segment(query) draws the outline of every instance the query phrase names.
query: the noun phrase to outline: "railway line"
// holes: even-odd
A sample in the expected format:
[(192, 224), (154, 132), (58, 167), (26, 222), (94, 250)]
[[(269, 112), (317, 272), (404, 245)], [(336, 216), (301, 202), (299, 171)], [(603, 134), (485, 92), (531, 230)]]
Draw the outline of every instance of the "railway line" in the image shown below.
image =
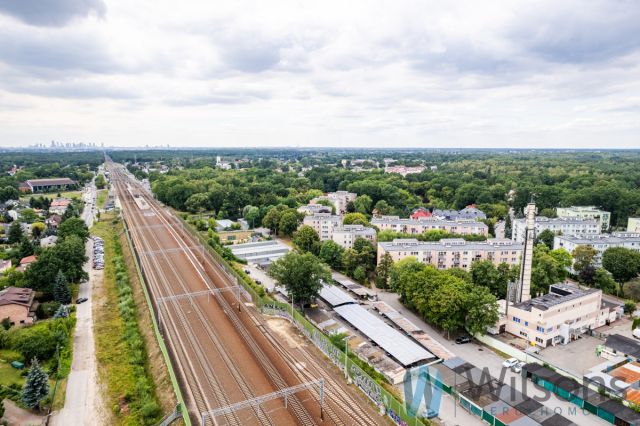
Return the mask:
[[(289, 397), (286, 406), (282, 400), (273, 400), (248, 409), (207, 420), (208, 424), (252, 425), (323, 424), (349, 425), (356, 424), (387, 424), (363, 398), (338, 378), (335, 371), (328, 374), (326, 365), (319, 356), (300, 349), (294, 353), (284, 347), (264, 323), (264, 319), (255, 311), (238, 303), (234, 292), (214, 292), (213, 296), (164, 300), (161, 313), (164, 334), (181, 379), (180, 384), (185, 389), (191, 418), (199, 424), (200, 413), (323, 377), (326, 383), (324, 420), (320, 418), (319, 396), (316, 390), (306, 390)], [(127, 224), (151, 293), (156, 298), (223, 288), (234, 284), (221, 266), (203, 250), (197, 250), (198, 242), (176, 220), (118, 167), (110, 163), (112, 179), (118, 192)], [(307, 368), (300, 369), (300, 356), (304, 358)]]

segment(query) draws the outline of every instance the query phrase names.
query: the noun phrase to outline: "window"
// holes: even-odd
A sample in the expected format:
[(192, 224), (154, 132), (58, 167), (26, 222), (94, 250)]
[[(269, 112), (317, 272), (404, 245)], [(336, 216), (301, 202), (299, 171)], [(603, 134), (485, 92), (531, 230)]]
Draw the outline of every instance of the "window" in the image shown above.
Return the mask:
[(527, 337), (527, 333), (523, 331), (520, 331), (519, 334), (524, 337), (526, 338)]
[(543, 343), (543, 339), (536, 337), (536, 342), (541, 344)]
[(538, 332), (542, 333), (546, 332), (545, 331), (544, 327), (538, 326), (537, 325), (536, 329)]
[(525, 321), (525, 326), (528, 326), (528, 321)]
[(519, 323), (522, 321), (518, 318), (514, 316), (513, 318), (512, 318), (514, 322)]

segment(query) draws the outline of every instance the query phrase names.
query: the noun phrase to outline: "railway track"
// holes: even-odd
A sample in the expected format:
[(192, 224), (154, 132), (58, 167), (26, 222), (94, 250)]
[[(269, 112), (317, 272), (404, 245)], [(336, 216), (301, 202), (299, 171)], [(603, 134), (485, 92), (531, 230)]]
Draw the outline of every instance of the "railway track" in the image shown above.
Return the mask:
[[(301, 349), (294, 351), (285, 349), (258, 313), (246, 307), (240, 313), (236, 312), (233, 292), (216, 292), (212, 298), (213, 302), (204, 302), (204, 298), (188, 300), (168, 300), (162, 304), (163, 327), (174, 360), (179, 366), (182, 378), (182, 387), (186, 389), (192, 418), (199, 422), (199, 413), (268, 392), (262, 391), (258, 393), (248, 369), (257, 365), (273, 391), (322, 377), (325, 381), (325, 422), (312, 412), (317, 411), (319, 396), (316, 390), (308, 390), (290, 397), (286, 409), (281, 401), (274, 401), (250, 409), (250, 414), (243, 411), (244, 416), (234, 413), (209, 421), (215, 424), (243, 425), (248, 424), (273, 425), (290, 424), (312, 425), (319, 424), (354, 425), (387, 424), (368, 403), (355, 399), (345, 383), (327, 373), (327, 366), (318, 358)], [(119, 169), (112, 167), (112, 175), (123, 204), (125, 217), (135, 246), (140, 254), (145, 250), (153, 255), (139, 256), (151, 292), (155, 298), (207, 289), (212, 290), (228, 287), (235, 283), (225, 270), (206, 251), (195, 248), (200, 244), (166, 209), (162, 208), (136, 183), (131, 180)], [(240, 341), (255, 363), (245, 362), (246, 366), (239, 365), (238, 352), (232, 342), (233, 338)], [(232, 326), (235, 336), (231, 336), (212, 324), (221, 322), (224, 318)], [(297, 368), (302, 357), (308, 368)], [(144, 213), (139, 207), (144, 200)], [(190, 275), (185, 275), (184, 269), (189, 269)]]

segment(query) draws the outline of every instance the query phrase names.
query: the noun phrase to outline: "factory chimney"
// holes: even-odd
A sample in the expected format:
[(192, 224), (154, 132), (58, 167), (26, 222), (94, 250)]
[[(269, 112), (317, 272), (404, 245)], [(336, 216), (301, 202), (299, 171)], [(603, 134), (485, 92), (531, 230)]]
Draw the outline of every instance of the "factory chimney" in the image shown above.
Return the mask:
[(533, 250), (535, 239), (535, 203), (532, 202), (527, 205), (526, 212), (526, 223), (524, 247), (521, 263), (521, 268), (519, 280), (516, 293), (516, 303), (526, 301), (531, 299), (530, 291), (532, 270)]

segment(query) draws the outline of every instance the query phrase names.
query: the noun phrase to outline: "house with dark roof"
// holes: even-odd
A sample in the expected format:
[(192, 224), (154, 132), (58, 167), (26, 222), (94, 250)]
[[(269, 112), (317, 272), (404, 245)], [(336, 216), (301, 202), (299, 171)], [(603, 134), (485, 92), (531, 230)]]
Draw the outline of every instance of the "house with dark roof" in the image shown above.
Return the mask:
[(8, 287), (0, 292), (0, 320), (9, 319), (11, 325), (21, 325), (32, 324), (36, 318), (35, 312), (39, 303), (34, 301), (34, 294), (33, 290), (28, 288)]

